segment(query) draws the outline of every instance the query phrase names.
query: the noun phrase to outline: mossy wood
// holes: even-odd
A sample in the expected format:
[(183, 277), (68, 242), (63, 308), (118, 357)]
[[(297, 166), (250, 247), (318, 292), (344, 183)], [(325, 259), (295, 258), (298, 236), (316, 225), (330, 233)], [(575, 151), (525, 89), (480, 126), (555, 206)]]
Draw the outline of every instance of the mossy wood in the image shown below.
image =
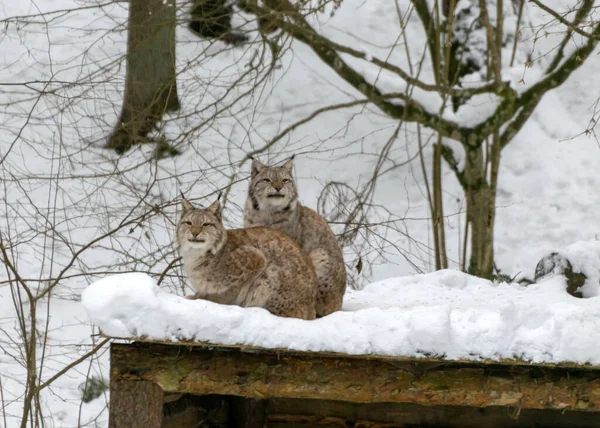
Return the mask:
[[(578, 365), (532, 365), (519, 360), (498, 362), (453, 361), (372, 356), (353, 356), (331, 353), (316, 353), (229, 346), (213, 346), (205, 344), (170, 344), (151, 342), (136, 342), (128, 344), (113, 343), (111, 350), (111, 383), (112, 397), (120, 397), (118, 389), (123, 385), (138, 384), (151, 392), (149, 398), (139, 399), (145, 403), (156, 402), (157, 392), (147, 385), (158, 385), (163, 399), (183, 394), (187, 396), (234, 396), (263, 401), (274, 411), (274, 403), (292, 400), (297, 403), (315, 400), (319, 402), (356, 404), (350, 414), (356, 414), (363, 405), (365, 415), (374, 405), (399, 406), (396, 410), (409, 406), (437, 406), (439, 414), (441, 408), (468, 409), (490, 407), (490, 416), (493, 409), (504, 408), (501, 412), (504, 418), (509, 412), (519, 414), (525, 410), (562, 414), (568, 412), (600, 423), (600, 367)], [(290, 426), (315, 425), (315, 414), (286, 415), (269, 415), (269, 426), (279, 426), (285, 418), (291, 418)], [(112, 424), (125, 400), (113, 405), (111, 398), (111, 428), (127, 425)], [(313, 404), (308, 407), (317, 410), (318, 406)]]

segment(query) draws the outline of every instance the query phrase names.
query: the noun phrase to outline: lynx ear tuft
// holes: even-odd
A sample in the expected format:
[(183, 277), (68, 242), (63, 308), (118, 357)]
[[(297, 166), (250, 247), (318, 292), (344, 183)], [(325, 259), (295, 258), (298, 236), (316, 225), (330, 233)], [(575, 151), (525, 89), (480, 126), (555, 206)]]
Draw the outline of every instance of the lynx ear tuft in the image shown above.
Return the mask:
[(182, 204), (183, 212), (185, 212), (193, 209), (193, 205), (186, 199), (183, 197), (183, 193), (182, 196)]
[(251, 176), (253, 177), (260, 173), (265, 167), (266, 166), (259, 161), (255, 159), (253, 159), (251, 169)]
[(295, 155), (293, 155), (290, 159), (283, 164), (282, 167), (283, 168), (291, 174), (292, 170), (294, 165), (293, 162)]
[(218, 199), (210, 205), (207, 209), (208, 212), (210, 212), (216, 216), (219, 221), (221, 221), (222, 217), (221, 212), (221, 205), (219, 199)]

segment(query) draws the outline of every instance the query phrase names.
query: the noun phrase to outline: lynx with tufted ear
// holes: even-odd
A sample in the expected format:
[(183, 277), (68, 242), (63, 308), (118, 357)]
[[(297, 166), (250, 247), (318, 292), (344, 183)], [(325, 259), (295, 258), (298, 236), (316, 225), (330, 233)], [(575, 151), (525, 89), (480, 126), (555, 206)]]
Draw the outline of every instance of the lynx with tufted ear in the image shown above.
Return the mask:
[(183, 211), (177, 229), (177, 242), (183, 255), (191, 252), (195, 254), (215, 254), (222, 248), (226, 241), (226, 233), (221, 223), (220, 208), (220, 203), (217, 201), (205, 210), (194, 208), (192, 204), (186, 199), (182, 199), (182, 205)]
[(253, 177), (259, 173), (265, 167), (262, 163), (257, 160), (253, 159), (252, 161), (251, 168), (251, 174)]
[(252, 163), (250, 184), (244, 211), (244, 227), (267, 226), (278, 230), (293, 238), (310, 258), (318, 279), (317, 316), (324, 316), (341, 309), (343, 297), (346, 289), (346, 274), (342, 251), (333, 233), (324, 219), (316, 212), (298, 203), (298, 194), (296, 185), (292, 175), (293, 167), (293, 158), (279, 166), (267, 166), (254, 159)]
[(210, 205), (207, 209), (207, 211), (211, 213), (220, 221), (222, 221), (221, 209), (221, 205), (219, 200), (218, 199)]
[(249, 196), (255, 208), (269, 211), (276, 210), (290, 210), (297, 201), (297, 191), (292, 174), (293, 164), (291, 160), (280, 167), (268, 167), (257, 160), (253, 160), (251, 170), (251, 179), (249, 191)]
[(187, 199), (183, 198), (182, 199), (182, 208), (183, 212), (193, 209), (193, 207), (192, 205)]
[(218, 303), (251, 307), (262, 307), (276, 315), (310, 320), (316, 317), (316, 304), (317, 280), (310, 261), (299, 246), (290, 238), (282, 233), (270, 228), (256, 228), (249, 230), (226, 230), (223, 226), (221, 216), (221, 206), (218, 199), (205, 209), (194, 208), (185, 198), (182, 202), (184, 208), (177, 229), (176, 239), (188, 278), (196, 293), (191, 299), (205, 299)]

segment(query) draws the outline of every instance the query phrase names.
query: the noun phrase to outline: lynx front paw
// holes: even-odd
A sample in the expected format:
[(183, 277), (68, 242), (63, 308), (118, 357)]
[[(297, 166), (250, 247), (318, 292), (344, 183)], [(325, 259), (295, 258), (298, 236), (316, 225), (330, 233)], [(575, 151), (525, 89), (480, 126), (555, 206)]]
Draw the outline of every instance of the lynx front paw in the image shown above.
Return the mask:
[(192, 300), (200, 299), (201, 298), (200, 293), (195, 293), (195, 294), (187, 296), (185, 296), (185, 299)]

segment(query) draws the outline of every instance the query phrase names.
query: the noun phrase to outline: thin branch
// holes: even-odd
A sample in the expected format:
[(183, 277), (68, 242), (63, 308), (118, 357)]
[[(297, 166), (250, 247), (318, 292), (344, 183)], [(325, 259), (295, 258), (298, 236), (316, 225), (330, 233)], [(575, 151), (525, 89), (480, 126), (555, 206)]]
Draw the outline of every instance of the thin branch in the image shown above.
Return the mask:
[[(600, 39), (594, 38), (589, 38), (586, 44), (571, 54), (571, 56), (559, 67), (553, 72), (524, 92), (519, 99), (519, 107), (517, 116), (512, 121), (504, 130), (500, 137), (500, 145), (501, 149), (505, 147), (519, 131), (526, 122), (545, 93), (559, 86), (566, 81), (571, 74), (584, 63), (585, 59), (593, 52)], [(600, 34), (600, 22), (596, 27), (593, 34)]]
[(8, 427), (6, 416), (6, 405), (4, 397), (4, 390), (2, 382), (2, 377), (0, 372), (0, 403), (2, 407), (2, 411), (4, 424), (5, 427)]
[(315, 32), (312, 36), (315, 43), (325, 43), (335, 50), (372, 63), (399, 76), (409, 84), (425, 91), (440, 93), (454, 97), (458, 97), (469, 98), (475, 95), (491, 92), (496, 92), (497, 85), (493, 83), (475, 88), (454, 88), (440, 84), (434, 85), (425, 83), (418, 79), (413, 77), (401, 68), (395, 65), (368, 54), (337, 43), (322, 36)]
[(34, 296), (30, 289), (20, 275), (16, 268), (11, 262), (8, 256), (8, 254), (0, 236), (0, 251), (2, 254), (3, 262), (6, 267), (14, 276), (16, 280), (22, 287), (25, 291), (27, 295), (29, 300), (31, 301), (35, 300)]
[[(564, 51), (567, 45), (572, 39), (572, 34), (570, 30), (565, 36), (559, 46), (558, 51), (554, 59), (548, 67), (547, 69), (547, 73), (554, 71), (556, 67), (560, 64), (564, 57)], [(594, 0), (583, 0), (583, 4), (577, 11), (575, 15), (574, 20), (572, 24), (575, 29), (589, 14), (591, 10)]]
[(160, 276), (157, 282), (157, 286), (159, 286), (162, 282), (168, 271), (172, 269), (176, 263), (177, 263), (183, 259), (180, 257), (176, 257), (178, 258), (173, 259), (163, 271)]
[[(286, 128), (265, 145), (259, 148), (249, 152), (246, 155), (238, 165), (240, 168), (248, 160), (259, 154), (264, 152), (270, 148), (280, 140), (300, 126), (311, 121), (313, 119), (323, 113), (349, 107), (371, 103), (373, 99), (361, 99), (343, 103), (335, 104), (315, 110), (314, 112), (300, 120), (295, 122)], [(401, 97), (406, 98), (404, 94), (395, 93), (380, 97), (383, 98), (396, 98)]]
[(465, 190), (467, 189), (468, 185), (464, 176), (464, 171), (461, 171), (456, 160), (454, 156), (453, 150), (448, 146), (442, 143), (441, 148), (441, 155), (444, 159), (452, 171), (454, 172), (457, 179), (461, 185), (461, 187)]
[(522, 16), (525, 2), (525, 0), (520, 0), (518, 13), (516, 26), (515, 35), (513, 42), (513, 46), (510, 60), (509, 65), (511, 67), (513, 66), (519, 40), (520, 36), (520, 32)]
[(111, 338), (106, 338), (93, 348), (85, 354), (76, 360), (72, 362), (56, 373), (53, 376), (37, 387), (38, 392), (42, 390), (48, 386), (57, 379), (67, 372), (72, 368), (84, 361), (92, 355), (94, 354), (108, 342)]
[[(303, 42), (313, 49), (315, 53), (341, 77), (348, 83), (368, 98), (388, 116), (408, 122), (418, 122), (439, 132), (446, 137), (464, 142), (471, 129), (458, 126), (455, 122), (446, 120), (435, 114), (430, 113), (419, 103), (413, 99), (407, 99), (403, 106), (384, 101), (384, 96), (375, 85), (367, 82), (365, 78), (346, 63), (332, 46), (329, 40), (319, 35), (287, 0), (279, 0), (277, 3), (280, 9), (271, 15), (276, 25), (296, 39)], [(257, 14), (268, 15), (268, 11), (252, 4), (252, 8)], [(294, 23), (289, 22), (283, 18), (288, 17), (292, 19)]]
[[(600, 41), (600, 35), (595, 33), (589, 33), (584, 31), (579, 28), (581, 21), (577, 22), (577, 18), (574, 22), (570, 22), (563, 17), (553, 9), (545, 5), (538, 0), (528, 0), (549, 14), (562, 24), (564, 24), (569, 32), (574, 32), (584, 37), (594, 39)], [(584, 10), (585, 15), (589, 13), (589, 7), (593, 4), (593, 0), (585, 2), (583, 6), (578, 10)], [(588, 6), (584, 5), (588, 2), (589, 4)]]
[(412, 2), (425, 30), (427, 34), (427, 40), (431, 58), (432, 58), (433, 66), (434, 70), (439, 70), (440, 66), (439, 61), (439, 57), (440, 47), (438, 43), (438, 39), (436, 37), (436, 31), (434, 22), (429, 11), (427, 0), (412, 0)]
[[(491, 59), (493, 72), (493, 76), (494, 80), (497, 84), (501, 84), (501, 53), (498, 48), (499, 44), (497, 40), (497, 33), (494, 32), (494, 28), (491, 23), (487, 9), (487, 4), (486, 0), (479, 0), (480, 14), (482, 20), (486, 29), (487, 43), (487, 49)], [(501, 41), (500, 46), (501, 48)]]

